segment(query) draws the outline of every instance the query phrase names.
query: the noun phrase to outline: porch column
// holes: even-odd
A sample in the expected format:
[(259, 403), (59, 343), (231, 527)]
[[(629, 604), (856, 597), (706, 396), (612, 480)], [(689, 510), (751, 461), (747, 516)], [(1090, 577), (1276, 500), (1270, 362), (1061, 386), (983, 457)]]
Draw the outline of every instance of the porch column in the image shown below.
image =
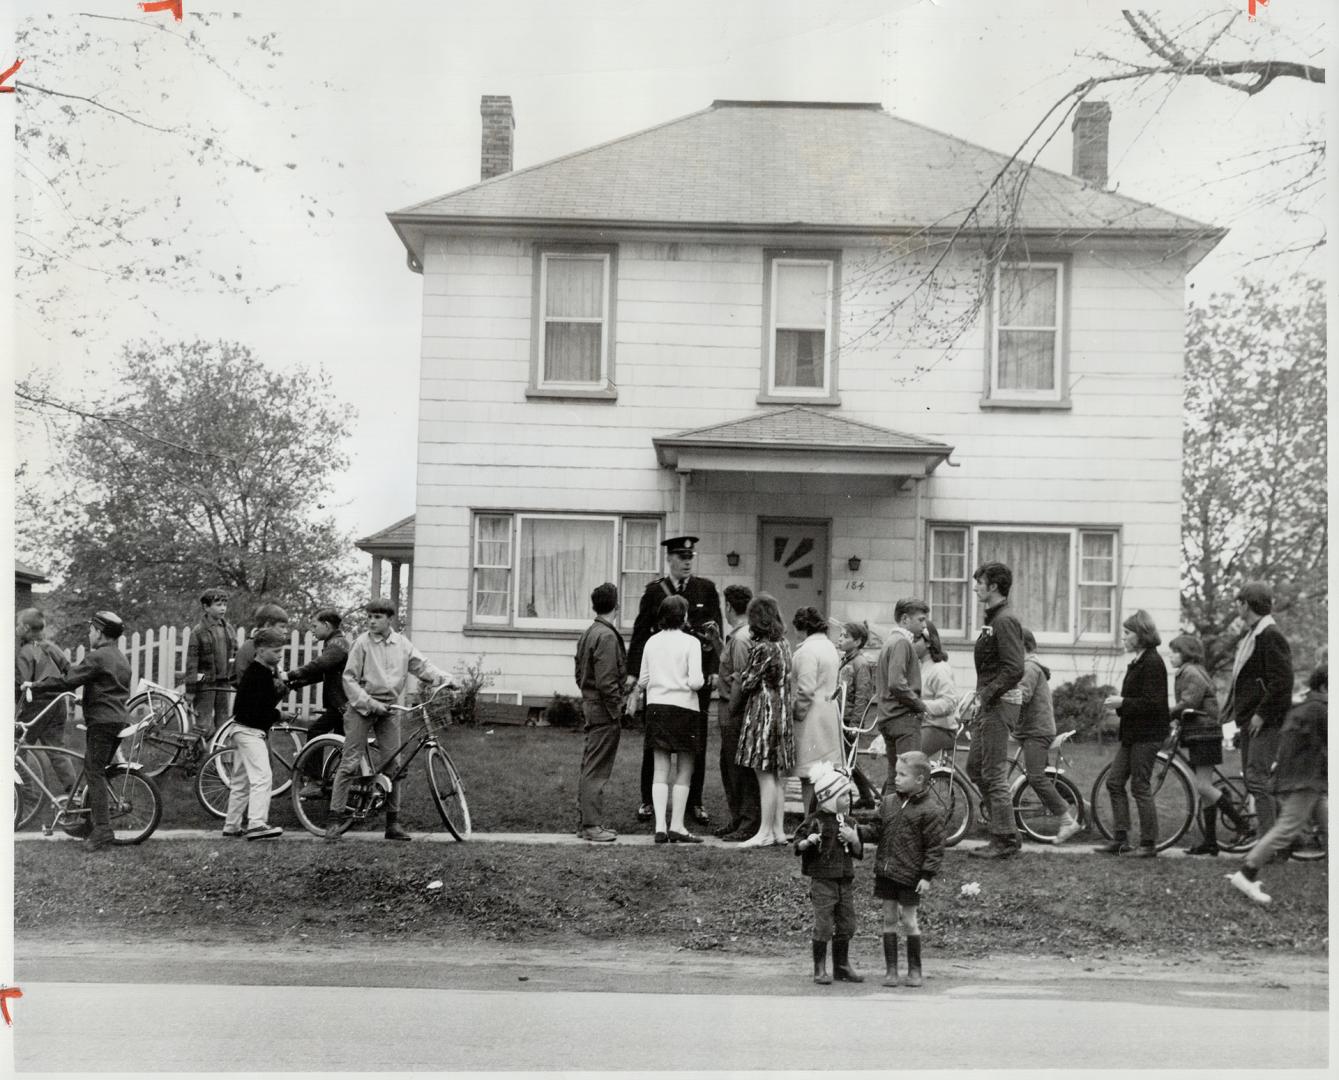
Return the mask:
[(406, 607), (405, 624), (407, 633), (412, 629), (413, 605), (413, 589), (414, 565), (412, 561), (407, 564), (406, 573), (407, 578), (406, 587)]
[(400, 595), (400, 577), (401, 563), (397, 560), (391, 560), (390, 600), (398, 614), (399, 609)]
[(380, 556), (372, 555), (372, 563), (370, 593), (372, 599), (380, 598), (381, 594), (382, 560)]
[(678, 470), (679, 486), (678, 513), (678, 535), (684, 535), (686, 528), (686, 496), (688, 479), (691, 474), (688, 470)]

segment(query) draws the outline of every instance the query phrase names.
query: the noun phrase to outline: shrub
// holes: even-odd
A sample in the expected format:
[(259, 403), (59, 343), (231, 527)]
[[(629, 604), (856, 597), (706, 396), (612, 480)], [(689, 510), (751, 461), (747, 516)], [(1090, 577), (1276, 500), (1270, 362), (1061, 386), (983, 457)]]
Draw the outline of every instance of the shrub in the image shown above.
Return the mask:
[(550, 726), (562, 728), (577, 728), (583, 724), (584, 719), (580, 703), (578, 699), (555, 692), (544, 711), (544, 719)]
[(493, 684), (495, 675), (500, 674), (500, 669), (484, 670), (484, 654), (480, 654), (471, 661), (458, 661), (453, 667), (452, 681), (457, 685), (451, 705), (451, 719), (453, 723), (470, 726), (476, 723), (476, 703), (479, 692)]
[(1052, 696), (1057, 733), (1074, 729), (1076, 740), (1099, 740), (1110, 725), (1103, 703), (1106, 697), (1116, 693), (1116, 688), (1108, 684), (1098, 685), (1095, 674), (1086, 674), (1073, 681), (1056, 687)]

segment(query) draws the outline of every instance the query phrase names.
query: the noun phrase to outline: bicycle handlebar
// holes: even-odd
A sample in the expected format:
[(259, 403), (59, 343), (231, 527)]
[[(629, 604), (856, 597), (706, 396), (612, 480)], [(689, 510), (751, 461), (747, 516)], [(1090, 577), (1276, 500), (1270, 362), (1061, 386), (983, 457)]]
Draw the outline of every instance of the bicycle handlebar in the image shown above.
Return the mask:
[[(40, 720), (58, 703), (66, 699), (75, 700), (78, 695), (73, 691), (64, 691), (56, 696), (33, 717), (28, 721), (24, 722), (15, 717), (15, 726), (25, 733)], [(26, 693), (27, 701), (32, 702), (31, 688)]]
[(428, 697), (421, 700), (414, 705), (387, 705), (388, 711), (406, 713), (416, 711), (431, 703), (444, 689), (453, 691), (460, 688), (448, 680), (443, 680), (435, 685)]

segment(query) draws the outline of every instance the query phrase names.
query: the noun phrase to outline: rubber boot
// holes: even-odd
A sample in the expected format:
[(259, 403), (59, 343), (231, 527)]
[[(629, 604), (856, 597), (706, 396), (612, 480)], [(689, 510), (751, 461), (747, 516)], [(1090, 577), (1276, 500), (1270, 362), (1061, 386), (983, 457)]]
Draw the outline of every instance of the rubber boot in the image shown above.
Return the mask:
[(387, 813), (386, 820), (385, 838), (389, 840), (404, 841), (411, 841), (412, 837), (409, 832), (398, 824), (398, 814), (394, 813)]
[(1200, 818), (1202, 838), (1199, 843), (1186, 849), (1186, 855), (1204, 855), (1217, 856), (1220, 850), (1216, 838), (1216, 829), (1218, 814), (1217, 805), (1202, 807)]
[(828, 985), (832, 983), (832, 976), (827, 973), (827, 957), (828, 943), (824, 941), (812, 941), (812, 948), (814, 969), (813, 980), (818, 985)]
[(833, 973), (836, 980), (861, 984), (864, 980), (864, 976), (851, 965), (849, 958), (850, 938), (833, 938)]
[(1229, 797), (1223, 795), (1213, 807), (1240, 837), (1244, 838), (1249, 834), (1250, 826)]
[(908, 974), (904, 982), (905, 987), (920, 987), (923, 983), (921, 963), (921, 935), (912, 935), (908, 934), (907, 939)]
[(882, 938), (886, 972), (882, 985), (888, 987), (895, 987), (900, 985), (898, 973), (898, 956), (899, 950), (898, 937), (897, 933), (883, 933)]

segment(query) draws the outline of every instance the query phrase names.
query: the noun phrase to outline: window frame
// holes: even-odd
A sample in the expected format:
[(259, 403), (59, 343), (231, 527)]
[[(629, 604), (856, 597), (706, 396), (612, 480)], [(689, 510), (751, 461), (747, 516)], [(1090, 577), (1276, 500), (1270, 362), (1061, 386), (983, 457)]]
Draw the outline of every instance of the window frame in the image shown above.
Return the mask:
[[(1070, 630), (1066, 632), (1033, 630), (1039, 646), (1064, 647), (1084, 646), (1119, 647), (1119, 588), (1122, 547), (1121, 527), (1112, 525), (994, 522), (934, 521), (926, 524), (927, 555), (925, 581), (927, 598), (933, 594), (932, 583), (936, 581), (956, 581), (960, 579), (933, 578), (936, 532), (966, 533), (966, 585), (964, 631), (961, 636), (940, 632), (945, 641), (966, 642), (973, 641), (983, 624), (980, 606), (971, 592), (972, 574), (981, 563), (980, 532), (1008, 532), (1030, 534), (1063, 534), (1069, 536), (1069, 580), (1068, 615)], [(1110, 591), (1112, 629), (1107, 633), (1081, 631), (1080, 588), (1086, 585), (1107, 587)], [(1112, 538), (1112, 579), (1108, 582), (1079, 581), (1082, 570), (1082, 545), (1085, 537), (1098, 535)], [(933, 609), (930, 618), (935, 621)]]
[[(1071, 259), (1059, 256), (1032, 259), (1006, 259), (994, 266), (986, 323), (986, 360), (982, 407), (1045, 408), (1069, 408), (1069, 291), (1071, 276)], [(1050, 329), (1054, 333), (1055, 349), (1052, 368), (1054, 387), (1050, 390), (1005, 389), (999, 386), (999, 354), (1000, 334), (1002, 330), (1036, 331)], [(1000, 318), (1002, 306), (1000, 295), (1002, 270), (1056, 270), (1056, 322), (1054, 328), (1024, 325), (1001, 325)]]
[[(533, 251), (532, 286), (531, 368), (527, 397), (594, 400), (616, 400), (615, 360), (617, 292), (617, 245), (554, 243), (535, 243)], [(550, 320), (546, 313), (548, 267), (550, 258), (567, 259), (601, 259), (603, 267), (603, 314), (600, 320), (601, 329), (600, 372), (596, 379), (587, 381), (548, 380), (544, 373), (546, 331)], [(591, 323), (593, 319), (563, 319), (557, 321)]]
[[(762, 334), (762, 362), (760, 366), (760, 391), (757, 400), (759, 404), (840, 404), (838, 377), (839, 346), (837, 329), (840, 324), (841, 254), (840, 249), (764, 249), (764, 264)], [(778, 329), (815, 330), (813, 326), (780, 326), (776, 325), (778, 276), (774, 268), (778, 265), (802, 265), (823, 264), (827, 266), (828, 284), (826, 321), (824, 328), (824, 381), (820, 387), (780, 387), (776, 385), (776, 334)]]

